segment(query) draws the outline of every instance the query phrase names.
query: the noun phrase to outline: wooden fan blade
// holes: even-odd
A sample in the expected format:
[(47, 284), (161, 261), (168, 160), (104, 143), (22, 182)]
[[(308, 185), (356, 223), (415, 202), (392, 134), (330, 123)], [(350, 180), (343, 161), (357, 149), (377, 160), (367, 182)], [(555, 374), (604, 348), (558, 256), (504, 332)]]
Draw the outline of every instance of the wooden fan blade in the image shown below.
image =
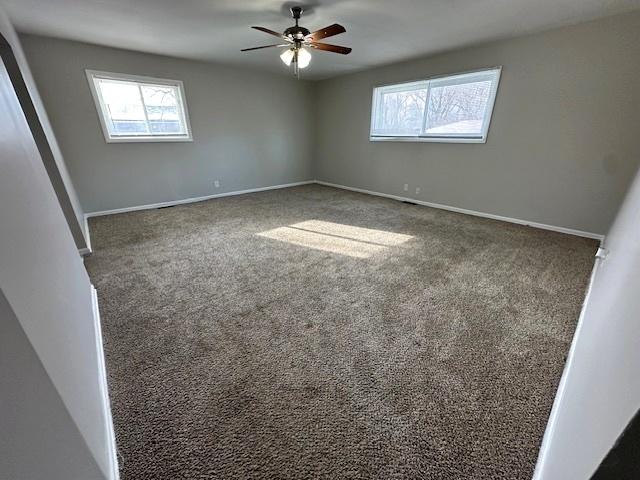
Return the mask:
[(308, 45), (311, 47), (316, 49), (328, 51), (345, 55), (350, 53), (352, 50), (351, 48), (340, 46), (322, 43), (310, 42)]
[(321, 39), (347, 32), (346, 29), (341, 25), (337, 24), (333, 24), (322, 29), (316, 31), (306, 36), (305, 39), (312, 41), (317, 41)]
[(288, 47), (291, 45), (289, 44), (271, 44), (273, 45), (268, 45), (255, 47), (243, 49), (241, 49), (241, 52), (249, 51), (267, 48), (278, 47)]
[(274, 36), (278, 37), (282, 39), (288, 39), (282, 35), (282, 34), (266, 28), (257, 26), (252, 26), (251, 28), (255, 29)]

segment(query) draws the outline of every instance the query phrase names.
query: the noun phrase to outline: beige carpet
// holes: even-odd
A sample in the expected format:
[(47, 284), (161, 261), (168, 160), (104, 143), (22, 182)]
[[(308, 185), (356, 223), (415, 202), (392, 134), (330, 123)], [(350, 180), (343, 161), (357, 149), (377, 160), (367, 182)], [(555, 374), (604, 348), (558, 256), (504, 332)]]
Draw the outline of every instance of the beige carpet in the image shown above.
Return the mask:
[(531, 478), (540, 443), (580, 309), (596, 249), (595, 241), (313, 185), (215, 200), (171, 208), (96, 218), (89, 221), (95, 253), (85, 261), (99, 295), (122, 480), (267, 479), (436, 479), (513, 480)]

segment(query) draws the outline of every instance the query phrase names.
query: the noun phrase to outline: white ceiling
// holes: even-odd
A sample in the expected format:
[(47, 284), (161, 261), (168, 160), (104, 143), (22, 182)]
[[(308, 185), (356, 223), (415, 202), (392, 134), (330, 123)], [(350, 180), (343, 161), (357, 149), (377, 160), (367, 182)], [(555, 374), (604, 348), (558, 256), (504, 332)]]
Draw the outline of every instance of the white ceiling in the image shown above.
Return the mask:
[[(640, 0), (303, 0), (300, 4), (309, 6), (300, 23), (312, 31), (333, 23), (341, 23), (348, 32), (324, 41), (351, 47), (354, 51), (348, 56), (314, 51), (311, 64), (302, 77), (314, 79), (325, 78), (355, 70), (501, 38), (506, 38), (609, 15), (626, 12), (640, 8)], [(258, 24), (280, 32), (293, 23), (287, 16), (287, 7), (297, 3), (275, 0), (0, 0), (19, 31), (165, 55), (255, 67), (283, 73), (288, 72), (278, 58), (278, 48), (241, 53), (241, 48), (274, 43), (275, 38), (249, 28)]]

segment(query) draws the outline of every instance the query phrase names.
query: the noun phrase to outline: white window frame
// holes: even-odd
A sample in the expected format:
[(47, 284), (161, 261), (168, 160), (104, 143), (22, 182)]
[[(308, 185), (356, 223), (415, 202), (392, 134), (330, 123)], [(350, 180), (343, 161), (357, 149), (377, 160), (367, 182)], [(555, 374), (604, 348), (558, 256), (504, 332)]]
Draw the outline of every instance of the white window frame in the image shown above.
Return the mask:
[[(486, 143), (501, 76), (502, 66), (496, 66), (470, 71), (429, 77), (421, 80), (390, 84), (378, 85), (373, 88), (371, 114), (370, 135), (369, 139), (373, 142), (421, 142), (444, 143)], [(495, 72), (495, 80), (492, 84), (487, 107), (483, 121), (483, 128), (481, 134), (476, 136), (471, 136), (467, 134), (452, 134), (432, 135), (424, 134), (424, 119), (421, 135), (401, 135), (383, 136), (374, 134), (375, 115), (377, 110), (380, 89), (390, 91), (390, 87), (396, 87), (402, 91), (407, 87), (416, 86), (422, 86), (427, 89), (427, 103), (429, 98), (429, 90), (431, 82), (443, 82), (450, 78), (452, 85), (462, 77), (470, 77), (476, 74)], [(425, 111), (429, 107), (425, 104)]]
[[(115, 73), (88, 69), (85, 70), (90, 89), (93, 97), (102, 130), (106, 143), (155, 142), (191, 142), (193, 140), (186, 99), (183, 82), (179, 80), (174, 80), (143, 76), (120, 73)], [(133, 82), (140, 84), (165, 85), (176, 87), (179, 93), (179, 97), (178, 102), (184, 122), (186, 133), (181, 135), (171, 134), (127, 135), (112, 135), (109, 131), (107, 124), (107, 110), (104, 104), (101, 92), (96, 86), (94, 79), (104, 79), (120, 81)]]

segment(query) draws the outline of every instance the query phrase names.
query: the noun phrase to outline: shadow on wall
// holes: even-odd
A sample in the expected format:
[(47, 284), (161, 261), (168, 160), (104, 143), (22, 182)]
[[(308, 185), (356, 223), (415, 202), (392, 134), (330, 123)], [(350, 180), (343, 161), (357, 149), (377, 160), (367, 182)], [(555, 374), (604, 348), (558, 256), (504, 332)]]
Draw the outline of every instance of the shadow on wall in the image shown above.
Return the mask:
[(632, 480), (640, 478), (640, 410), (638, 410), (594, 474), (590, 480)]

